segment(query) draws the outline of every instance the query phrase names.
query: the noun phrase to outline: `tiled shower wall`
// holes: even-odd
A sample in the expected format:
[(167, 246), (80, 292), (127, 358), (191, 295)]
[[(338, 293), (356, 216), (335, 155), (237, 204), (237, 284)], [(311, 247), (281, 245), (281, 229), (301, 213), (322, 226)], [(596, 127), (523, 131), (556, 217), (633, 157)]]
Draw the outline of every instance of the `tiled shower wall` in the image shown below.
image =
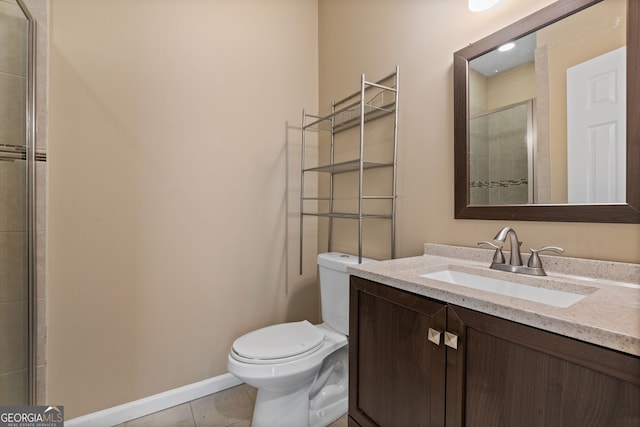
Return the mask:
[[(0, 160), (0, 360), (0, 404), (26, 403), (27, 362), (26, 357), (27, 300), (26, 279), (26, 261), (23, 255), (26, 251), (25, 190), (25, 162), (20, 160)], [(0, 145), (24, 145), (25, 111), (24, 93), (27, 82), (27, 60), (24, 51), (27, 46), (27, 25), (17, 5), (0, 0), (0, 25), (2, 29), (3, 43), (0, 59), (0, 88), (2, 95), (0, 106)]]
[(494, 112), (470, 120), (470, 147), (472, 163), (470, 165), (470, 203), (476, 205), (515, 204), (527, 203), (529, 198), (528, 190), (531, 183), (528, 182), (528, 128), (527, 124), (528, 108), (526, 104), (520, 104), (511, 108)]
[[(0, 211), (0, 283), (0, 344), (4, 352), (0, 362), (0, 402), (7, 402), (10, 395), (21, 394), (26, 396), (27, 359), (26, 354), (27, 291), (25, 286), (12, 286), (7, 284), (26, 284), (26, 262), (24, 257), (15, 255), (26, 252), (25, 187), (24, 179), (26, 165), (24, 161), (2, 161), (0, 165), (0, 201), (3, 207)], [(45, 382), (46, 374), (46, 276), (45, 244), (46, 240), (46, 162), (41, 161), (36, 164), (37, 270), (37, 347), (36, 351), (37, 367), (37, 402), (43, 404), (46, 400)], [(24, 0), (36, 22), (37, 39), (36, 80), (36, 135), (38, 151), (45, 153), (47, 145), (47, 108), (48, 0)], [(8, 17), (2, 24), (6, 32), (4, 40), (9, 40), (14, 36), (19, 37), (20, 42), (8, 46), (8, 54), (0, 59), (0, 87), (3, 95), (24, 105), (22, 96), (27, 80), (27, 69), (25, 61), (16, 70), (5, 64), (17, 62), (3, 60), (19, 54), (11, 51), (12, 45), (19, 49), (26, 45), (19, 19)], [(15, 144), (20, 140), (25, 124), (22, 113), (15, 116), (0, 106), (0, 143)], [(15, 1), (0, 0), (0, 9), (16, 11)], [(10, 111), (24, 111), (24, 108), (11, 108)]]

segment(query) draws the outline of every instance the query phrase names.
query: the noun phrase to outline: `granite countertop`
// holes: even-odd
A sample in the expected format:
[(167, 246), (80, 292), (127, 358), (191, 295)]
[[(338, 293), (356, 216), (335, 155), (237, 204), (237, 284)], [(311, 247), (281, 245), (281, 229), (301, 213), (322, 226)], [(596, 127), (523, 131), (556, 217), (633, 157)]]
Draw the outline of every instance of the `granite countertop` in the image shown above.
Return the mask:
[[(623, 263), (554, 256), (540, 256), (548, 276), (532, 276), (504, 272), (488, 269), (494, 252), (490, 250), (433, 244), (426, 244), (423, 256), (361, 264), (348, 268), (350, 274), (431, 298), (580, 340), (627, 353), (640, 356), (640, 264)], [(565, 308), (494, 293), (422, 277), (421, 275), (446, 268), (534, 286), (587, 295), (583, 299)], [(523, 253), (524, 263), (527, 257)], [(508, 261), (508, 251), (505, 255)]]

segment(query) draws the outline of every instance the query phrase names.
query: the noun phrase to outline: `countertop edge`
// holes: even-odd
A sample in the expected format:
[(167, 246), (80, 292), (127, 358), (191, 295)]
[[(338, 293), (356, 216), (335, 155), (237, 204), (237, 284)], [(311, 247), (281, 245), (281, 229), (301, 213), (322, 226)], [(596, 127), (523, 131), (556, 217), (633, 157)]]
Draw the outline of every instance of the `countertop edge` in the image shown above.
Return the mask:
[[(640, 334), (627, 333), (623, 330), (598, 326), (594, 321), (582, 319), (569, 310), (563, 311), (553, 308), (541, 309), (541, 303), (529, 303), (523, 300), (515, 301), (507, 301), (506, 297), (496, 296), (488, 292), (457, 286), (444, 287), (442, 282), (420, 277), (415, 270), (422, 268), (430, 268), (464, 262), (464, 264), (482, 268), (485, 263), (473, 258), (464, 260), (445, 256), (425, 254), (421, 256), (350, 266), (348, 270), (349, 274), (430, 298), (515, 322), (628, 354), (640, 356)], [(627, 289), (624, 291), (640, 293), (640, 289)], [(478, 250), (473, 248), (465, 248), (474, 251)], [(487, 251), (479, 250), (486, 255)]]

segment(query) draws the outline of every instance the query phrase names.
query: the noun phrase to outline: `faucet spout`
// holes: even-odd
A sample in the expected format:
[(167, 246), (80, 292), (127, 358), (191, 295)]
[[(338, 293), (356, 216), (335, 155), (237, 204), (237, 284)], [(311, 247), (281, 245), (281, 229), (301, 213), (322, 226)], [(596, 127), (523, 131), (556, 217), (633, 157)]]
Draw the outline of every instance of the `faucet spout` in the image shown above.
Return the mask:
[[(514, 229), (510, 227), (504, 227), (498, 232), (494, 238), (494, 243), (482, 241), (477, 244), (480, 246), (492, 246), (495, 250), (493, 260), (489, 268), (502, 271), (540, 276), (547, 275), (542, 266), (542, 262), (538, 254), (541, 251), (552, 251), (558, 253), (565, 251), (561, 248), (552, 246), (547, 246), (540, 249), (531, 249), (531, 253), (529, 257), (527, 266), (523, 265), (520, 249), (521, 244)], [(509, 237), (510, 247), (510, 259), (507, 265), (502, 250), (504, 244)]]
[(522, 266), (523, 264), (520, 251), (520, 242), (514, 229), (510, 227), (503, 227), (493, 239), (497, 242), (504, 243), (509, 236), (510, 248), (510, 257), (509, 264), (512, 266)]

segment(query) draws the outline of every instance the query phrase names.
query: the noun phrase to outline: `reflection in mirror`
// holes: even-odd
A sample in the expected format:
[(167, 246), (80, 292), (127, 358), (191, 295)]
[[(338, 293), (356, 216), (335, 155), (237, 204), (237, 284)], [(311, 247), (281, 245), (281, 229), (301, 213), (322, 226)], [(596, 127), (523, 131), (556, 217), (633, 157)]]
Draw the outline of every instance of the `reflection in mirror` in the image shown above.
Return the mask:
[[(627, 70), (638, 68), (637, 47), (637, 26), (638, 4), (624, 0), (568, 0), (555, 3), (512, 25), (461, 50), (454, 55), (454, 83), (456, 182), (456, 218), (516, 219), (565, 221), (640, 222), (638, 200), (638, 172), (629, 166), (638, 152), (637, 127), (626, 122), (638, 108), (636, 83), (631, 81), (627, 87)], [(600, 209), (613, 215), (608, 219), (592, 215), (605, 205), (615, 209)]]
[(488, 205), (518, 203), (533, 203), (533, 162), (534, 158), (532, 150), (533, 136), (532, 99), (520, 103), (470, 116), (469, 128), (470, 130), (469, 149), (471, 160), (469, 165), (470, 187), (470, 205)]
[[(625, 157), (626, 139), (625, 128), (626, 0), (606, 0), (564, 19), (508, 43), (469, 61), (470, 166), (471, 204), (574, 203), (621, 203), (625, 201)], [(505, 107), (524, 102), (536, 103), (530, 117), (518, 109)], [(490, 117), (496, 125), (483, 128), (474, 123), (481, 117)], [(485, 161), (476, 161), (476, 151)], [(475, 197), (479, 193), (490, 197)]]
[(626, 199), (625, 183), (626, 169), (626, 46), (622, 46), (575, 65), (567, 68), (567, 195), (569, 203), (624, 203)]

